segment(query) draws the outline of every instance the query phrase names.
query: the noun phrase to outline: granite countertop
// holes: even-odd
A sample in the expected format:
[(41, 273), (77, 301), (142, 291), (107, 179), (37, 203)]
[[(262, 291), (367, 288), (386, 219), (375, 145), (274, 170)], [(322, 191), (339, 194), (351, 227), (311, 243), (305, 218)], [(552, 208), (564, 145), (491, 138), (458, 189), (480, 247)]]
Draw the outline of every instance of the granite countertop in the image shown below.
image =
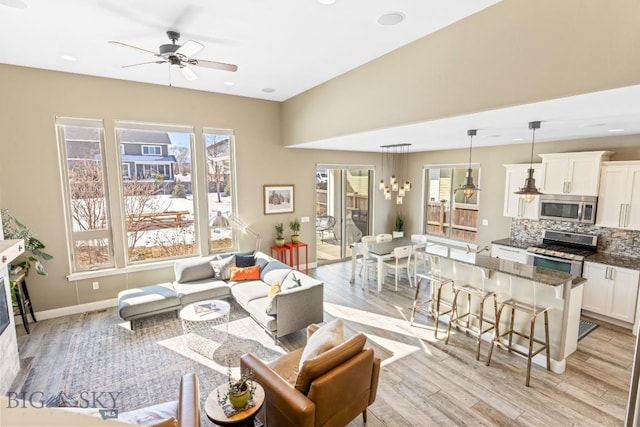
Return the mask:
[(517, 248), (521, 249), (525, 249), (538, 243), (534, 241), (529, 241), (517, 240), (509, 238), (505, 238), (503, 239), (495, 240), (490, 243), (494, 244), (508, 246)]
[(631, 257), (615, 255), (610, 254), (602, 252), (598, 252), (585, 258), (585, 261), (603, 264), (636, 270), (640, 270), (640, 258), (636, 257)]
[(457, 261), (473, 265), (491, 271), (503, 273), (531, 280), (541, 284), (552, 286), (560, 286), (570, 281), (574, 278), (571, 274), (547, 268), (534, 266), (478, 254), (473, 259), (463, 259), (451, 258)]

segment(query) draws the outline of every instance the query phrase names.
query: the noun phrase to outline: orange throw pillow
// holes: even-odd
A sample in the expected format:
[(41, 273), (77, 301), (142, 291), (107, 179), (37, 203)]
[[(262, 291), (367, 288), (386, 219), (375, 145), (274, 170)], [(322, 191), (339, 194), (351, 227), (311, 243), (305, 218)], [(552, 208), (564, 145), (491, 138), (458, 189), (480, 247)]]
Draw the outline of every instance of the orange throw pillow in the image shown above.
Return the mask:
[(231, 273), (230, 280), (235, 281), (257, 280), (260, 279), (260, 265), (254, 265), (254, 266), (239, 268), (241, 267), (232, 267)]

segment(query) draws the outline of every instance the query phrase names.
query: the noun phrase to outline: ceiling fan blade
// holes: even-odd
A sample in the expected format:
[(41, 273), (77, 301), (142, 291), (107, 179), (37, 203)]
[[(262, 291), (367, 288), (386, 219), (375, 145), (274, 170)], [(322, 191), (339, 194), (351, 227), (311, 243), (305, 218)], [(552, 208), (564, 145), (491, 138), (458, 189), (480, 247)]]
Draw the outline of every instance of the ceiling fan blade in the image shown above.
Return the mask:
[(127, 68), (141, 65), (152, 64), (162, 64), (167, 62), (169, 62), (165, 60), (161, 60), (159, 61), (154, 61), (139, 63), (127, 65), (122, 66), (121, 68)]
[(188, 41), (178, 49), (175, 53), (178, 55), (188, 59), (205, 47), (201, 44), (192, 40), (188, 40)]
[(190, 81), (197, 80), (198, 78), (197, 74), (188, 66), (186, 65), (182, 65), (178, 68), (185, 79)]
[(234, 72), (238, 69), (237, 65), (224, 63), (205, 60), (197, 59), (189, 59), (187, 62), (192, 65), (204, 67), (208, 68), (217, 69)]
[(155, 52), (145, 49), (134, 46), (120, 42), (116, 41), (109, 41), (108, 43), (112, 44), (126, 47), (130, 48), (149, 53), (155, 56), (159, 56), (159, 54)]

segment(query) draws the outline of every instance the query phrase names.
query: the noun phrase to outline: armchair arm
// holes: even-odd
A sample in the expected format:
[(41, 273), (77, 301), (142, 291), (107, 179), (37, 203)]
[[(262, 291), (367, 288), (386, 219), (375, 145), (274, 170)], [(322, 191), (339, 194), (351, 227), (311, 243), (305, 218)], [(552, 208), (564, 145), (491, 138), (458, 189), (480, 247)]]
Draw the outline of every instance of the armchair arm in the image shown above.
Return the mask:
[(178, 413), (177, 415), (179, 427), (200, 427), (201, 423), (200, 416), (199, 383), (197, 375), (194, 373), (188, 373), (182, 377), (180, 385), (180, 391), (178, 405)]
[(315, 423), (315, 404), (276, 373), (270, 369), (267, 365), (254, 355), (249, 352), (241, 356), (241, 364), (240, 368), (242, 372), (248, 369), (252, 371), (255, 379), (265, 390), (265, 402), (266, 420), (262, 420), (268, 424), (284, 426), (312, 427)]

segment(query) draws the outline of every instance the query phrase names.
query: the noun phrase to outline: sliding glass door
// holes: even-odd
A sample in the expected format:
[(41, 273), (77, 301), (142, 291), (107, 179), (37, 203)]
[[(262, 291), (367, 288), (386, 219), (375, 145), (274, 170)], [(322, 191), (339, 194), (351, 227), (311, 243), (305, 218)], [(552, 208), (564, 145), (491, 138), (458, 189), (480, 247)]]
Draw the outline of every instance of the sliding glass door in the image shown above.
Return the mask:
[(341, 260), (351, 256), (350, 245), (369, 233), (370, 228), (370, 207), (371, 199), (372, 167), (355, 166), (318, 165), (316, 172), (316, 258), (319, 264)]

